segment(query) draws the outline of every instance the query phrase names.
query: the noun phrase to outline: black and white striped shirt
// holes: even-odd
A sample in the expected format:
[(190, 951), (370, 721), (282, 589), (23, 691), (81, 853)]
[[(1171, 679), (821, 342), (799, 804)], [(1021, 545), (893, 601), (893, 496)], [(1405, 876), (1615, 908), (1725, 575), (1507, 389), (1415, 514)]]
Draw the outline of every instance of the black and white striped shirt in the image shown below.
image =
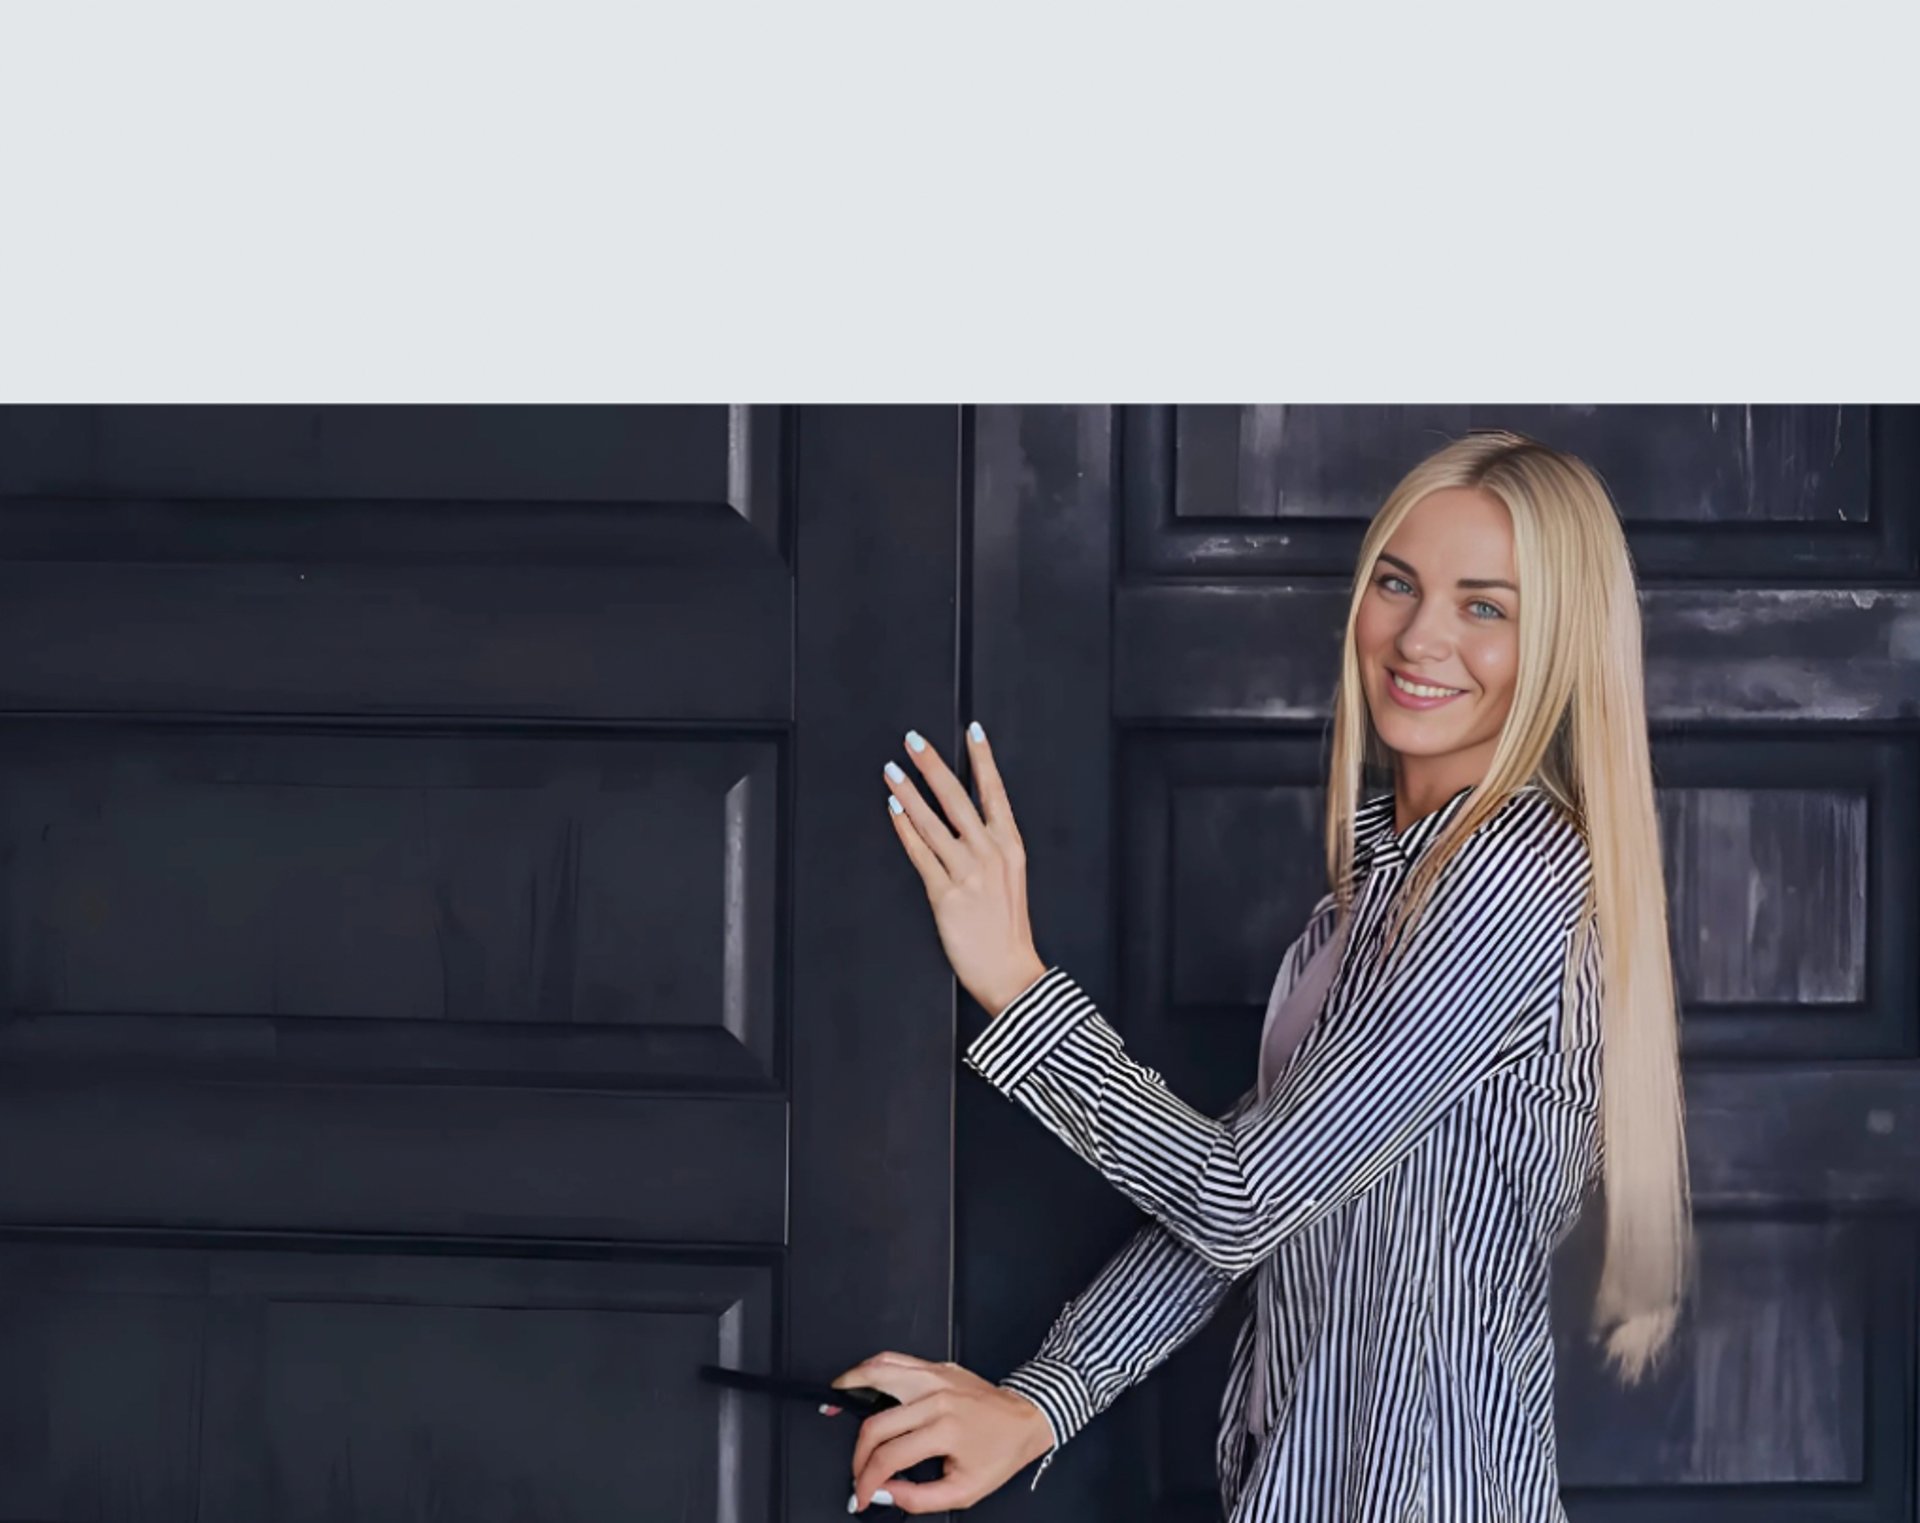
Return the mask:
[[(1542, 788), (1525, 786), (1463, 844), (1390, 973), (1379, 954), (1388, 908), (1410, 869), (1470, 793), (1396, 832), (1391, 793), (1369, 800), (1356, 812), (1354, 917), (1325, 1005), (1264, 1101), (1254, 1086), (1221, 1118), (1199, 1114), (1169, 1093), (1158, 1073), (1128, 1057), (1120, 1038), (1067, 973), (1053, 967), (969, 1044), (966, 1063), (1024, 1106), (1152, 1218), (1060, 1314), (1036, 1356), (1003, 1380), (1041, 1406), (1057, 1441), (1033, 1478), (1035, 1486), (1063, 1442), (1194, 1334), (1243, 1275), (1256, 1271), (1221, 1407), (1216, 1463), (1225, 1511), (1234, 1523), (1491, 1523), (1562, 1519), (1555, 1456), (1548, 1262), (1599, 1171), (1599, 970), (1597, 936), (1571, 979), (1564, 979), (1571, 935), (1586, 908), (1590, 866), (1584, 839)], [(1288, 986), (1335, 928), (1335, 900), (1326, 895), (1283, 958), (1277, 982)], [(1255, 1346), (1266, 1350), (1266, 1412), (1248, 1413)]]

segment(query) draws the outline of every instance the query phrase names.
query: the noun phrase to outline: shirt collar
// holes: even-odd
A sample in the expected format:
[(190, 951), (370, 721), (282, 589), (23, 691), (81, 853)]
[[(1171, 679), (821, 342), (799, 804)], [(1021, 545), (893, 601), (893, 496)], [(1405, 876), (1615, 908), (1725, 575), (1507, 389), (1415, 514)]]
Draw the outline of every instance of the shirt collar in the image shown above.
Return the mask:
[[(1412, 865), (1458, 811), (1473, 790), (1471, 785), (1458, 790), (1444, 805), (1412, 822), (1403, 832), (1394, 830), (1395, 794), (1390, 790), (1359, 805), (1355, 818), (1355, 858), (1361, 865), (1388, 864)], [(1516, 793), (1535, 790), (1538, 784), (1522, 784)]]

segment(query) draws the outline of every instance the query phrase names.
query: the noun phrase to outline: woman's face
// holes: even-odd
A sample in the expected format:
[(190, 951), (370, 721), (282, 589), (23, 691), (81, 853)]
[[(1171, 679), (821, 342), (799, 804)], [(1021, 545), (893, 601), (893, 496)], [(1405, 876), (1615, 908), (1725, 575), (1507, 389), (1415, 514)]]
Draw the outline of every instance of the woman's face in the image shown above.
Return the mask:
[(1395, 755), (1401, 797), (1423, 814), (1483, 778), (1512, 702), (1517, 671), (1519, 600), (1510, 514), (1497, 498), (1479, 489), (1452, 488), (1435, 491), (1416, 504), (1387, 541), (1362, 598), (1355, 630), (1356, 651), (1368, 706), (1378, 734)]

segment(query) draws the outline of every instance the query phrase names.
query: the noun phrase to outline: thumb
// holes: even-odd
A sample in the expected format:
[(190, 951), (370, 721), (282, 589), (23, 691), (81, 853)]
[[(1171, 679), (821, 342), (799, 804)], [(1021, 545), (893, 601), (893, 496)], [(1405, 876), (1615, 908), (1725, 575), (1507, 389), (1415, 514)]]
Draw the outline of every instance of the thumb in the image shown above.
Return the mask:
[(830, 1384), (837, 1388), (866, 1387), (882, 1391), (903, 1403), (917, 1399), (939, 1388), (944, 1382), (941, 1371), (923, 1361), (903, 1362), (899, 1356), (890, 1357), (883, 1354), (874, 1356), (833, 1378)]
[(931, 1513), (969, 1507), (975, 1498), (970, 1496), (968, 1486), (961, 1478), (950, 1472), (939, 1480), (928, 1482), (912, 1482), (895, 1477), (882, 1484), (892, 1497), (895, 1509), (911, 1514)]

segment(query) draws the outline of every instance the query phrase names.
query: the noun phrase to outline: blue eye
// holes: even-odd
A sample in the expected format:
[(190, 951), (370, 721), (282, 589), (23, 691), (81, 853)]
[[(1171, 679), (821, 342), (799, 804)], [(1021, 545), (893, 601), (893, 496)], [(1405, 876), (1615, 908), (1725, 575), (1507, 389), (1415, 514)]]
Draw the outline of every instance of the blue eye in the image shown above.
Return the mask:
[(1485, 609), (1490, 611), (1485, 615), (1476, 615), (1476, 617), (1489, 618), (1505, 618), (1504, 611), (1494, 604), (1486, 600), (1475, 600), (1469, 605), (1470, 609)]
[(1385, 573), (1377, 579), (1377, 584), (1383, 588), (1390, 591), (1394, 590), (1389, 584), (1397, 583), (1400, 587), (1410, 592), (1412, 590), (1411, 585), (1402, 578), (1392, 573)]

